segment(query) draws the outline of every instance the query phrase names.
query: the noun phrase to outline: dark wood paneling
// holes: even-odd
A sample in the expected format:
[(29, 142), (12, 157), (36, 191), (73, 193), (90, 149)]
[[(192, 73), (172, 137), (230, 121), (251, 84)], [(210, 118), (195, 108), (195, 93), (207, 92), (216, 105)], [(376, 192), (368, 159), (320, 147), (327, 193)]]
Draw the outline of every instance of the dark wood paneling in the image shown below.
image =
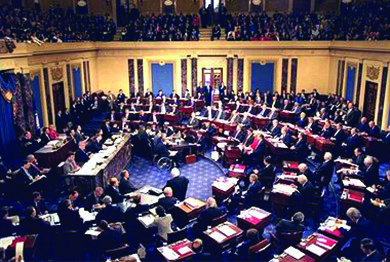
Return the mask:
[(289, 1), (287, 0), (265, 0), (265, 10), (268, 12), (274, 12), (278, 11), (281, 12), (288, 11)]
[(358, 74), (357, 90), (356, 93), (356, 106), (359, 107), (360, 99), (361, 88), (362, 82), (363, 63), (359, 63)]
[(384, 104), (385, 98), (386, 90), (388, 71), (388, 67), (383, 67), (382, 78), (381, 86), (380, 91), (380, 97), (378, 113), (377, 125), (381, 128), (383, 117)]

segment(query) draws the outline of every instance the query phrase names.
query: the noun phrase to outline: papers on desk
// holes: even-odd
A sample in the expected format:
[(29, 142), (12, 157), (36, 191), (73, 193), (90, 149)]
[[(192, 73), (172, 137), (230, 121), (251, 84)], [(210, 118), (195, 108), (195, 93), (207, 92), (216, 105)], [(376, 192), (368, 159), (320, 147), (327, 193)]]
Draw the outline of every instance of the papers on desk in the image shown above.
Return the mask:
[(89, 235), (94, 236), (96, 237), (100, 235), (101, 231), (99, 231), (95, 229), (90, 229), (86, 231), (85, 234), (85, 235)]
[(50, 141), (46, 144), (51, 147), (55, 145), (59, 142), (61, 141), (59, 140), (54, 140)]
[(374, 193), (376, 190), (372, 187), (368, 187), (366, 188), (368, 192), (369, 190), (370, 193)]
[(184, 200), (184, 203), (190, 207), (193, 208), (198, 208), (199, 206), (199, 201), (196, 199), (192, 198), (188, 198)]
[(287, 255), (288, 255), (292, 257), (297, 260), (299, 260), (303, 257), (304, 257), (305, 254), (294, 247), (291, 246), (284, 251)]
[(189, 253), (193, 251), (187, 246), (184, 247), (180, 248), (178, 251), (180, 255), (184, 255)]
[(222, 232), (225, 235), (229, 237), (237, 233), (236, 232), (236, 231), (232, 229), (232, 228), (227, 225), (222, 225), (224, 226), (218, 227), (218, 230)]
[(337, 163), (345, 164), (353, 166), (358, 167), (358, 165), (352, 162), (348, 159), (344, 159), (338, 158), (333, 161), (335, 162), (339, 162)]
[(176, 260), (180, 258), (180, 256), (170, 248), (167, 246), (163, 247), (162, 247), (161, 251), (163, 256), (169, 261)]
[(233, 186), (235, 185), (230, 184), (232, 183), (218, 181), (214, 181), (212, 185), (213, 186), (221, 190), (226, 192), (227, 191)]
[(223, 234), (218, 231), (213, 231), (215, 232), (212, 232), (209, 236), (213, 239), (219, 243), (222, 243), (226, 238)]
[(295, 189), (289, 185), (281, 184), (275, 184), (273, 187), (272, 192), (276, 193), (280, 193), (285, 195), (290, 196), (295, 192)]
[(319, 257), (321, 257), (326, 251), (326, 250), (320, 247), (315, 244), (311, 244), (305, 249), (311, 252)]
[(138, 219), (144, 226), (148, 228), (149, 227), (154, 223), (154, 216), (151, 214), (146, 215), (141, 217), (138, 217)]
[(267, 213), (263, 213), (258, 211), (259, 210), (251, 209), (249, 210), (248, 211), (248, 212), (250, 215), (259, 219), (263, 219), (267, 217), (268, 215)]
[(1, 238), (0, 241), (0, 247), (5, 249), (5, 251), (8, 247), (9, 246), (11, 245), (15, 238), (14, 236), (8, 236), (10, 237)]
[(23, 255), (24, 246), (24, 242), (17, 242), (15, 246), (15, 256), (17, 259), (17, 261), (23, 261), (24, 256)]
[(277, 143), (276, 142), (276, 146), (280, 148), (288, 148), (287, 145), (281, 142)]
[(79, 210), (79, 214), (82, 219), (83, 219), (84, 223), (90, 221), (94, 221), (96, 217), (97, 212), (92, 212), (92, 213), (85, 210), (83, 209), (85, 208), (80, 208)]
[(366, 186), (361, 180), (352, 178), (347, 179), (343, 180), (344, 187), (345, 186), (352, 186), (356, 187), (365, 188)]
[(332, 217), (330, 217), (318, 228), (323, 231), (327, 230), (332, 231), (333, 231), (340, 228), (343, 228), (348, 231), (351, 229), (351, 226), (347, 225), (347, 221), (345, 220), (336, 220), (336, 218)]

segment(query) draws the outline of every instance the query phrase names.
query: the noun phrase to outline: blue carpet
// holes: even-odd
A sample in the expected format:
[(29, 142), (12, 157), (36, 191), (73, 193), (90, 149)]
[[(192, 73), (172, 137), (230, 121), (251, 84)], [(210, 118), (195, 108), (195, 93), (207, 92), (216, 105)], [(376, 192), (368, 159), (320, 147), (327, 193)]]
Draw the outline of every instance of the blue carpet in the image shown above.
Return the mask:
[[(187, 193), (187, 197), (193, 197), (205, 200), (212, 195), (212, 190), (211, 185), (213, 181), (222, 176), (225, 176), (222, 170), (209, 160), (204, 158), (198, 157), (197, 162), (192, 164), (186, 164), (180, 168), (181, 175), (187, 177), (190, 181)], [(145, 185), (150, 185), (162, 189), (170, 178), (170, 173), (167, 171), (161, 171), (156, 165), (145, 159), (135, 156), (129, 168), (132, 183), (138, 188), (139, 188)]]

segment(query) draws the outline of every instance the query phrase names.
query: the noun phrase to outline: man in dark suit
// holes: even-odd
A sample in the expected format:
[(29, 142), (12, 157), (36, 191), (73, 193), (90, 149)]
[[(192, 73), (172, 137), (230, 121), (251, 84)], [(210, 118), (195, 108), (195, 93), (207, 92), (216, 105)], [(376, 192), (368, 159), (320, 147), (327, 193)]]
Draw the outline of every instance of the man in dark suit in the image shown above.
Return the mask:
[(51, 141), (50, 134), (49, 135), (50, 130), (46, 127), (45, 126), (42, 130), (41, 141), (41, 145), (46, 145), (47, 143)]
[(244, 141), (245, 137), (245, 133), (242, 129), (242, 126), (241, 125), (237, 125), (236, 130), (232, 135), (231, 138), (232, 139), (235, 141), (239, 141), (241, 143)]
[(116, 177), (112, 177), (109, 182), (109, 185), (106, 187), (105, 192), (106, 195), (111, 197), (113, 203), (118, 203), (123, 201), (126, 197), (120, 193), (119, 188), (119, 182), (117, 178)]
[(84, 163), (88, 161), (90, 157), (89, 154), (86, 149), (86, 143), (84, 141), (80, 141), (78, 145), (78, 148), (75, 153), (75, 159), (76, 163)]
[(62, 229), (65, 230), (82, 230), (84, 225), (79, 213), (78, 210), (74, 209), (70, 200), (66, 199), (59, 205), (58, 210), (58, 214), (61, 224)]
[(306, 229), (305, 228), (303, 224), (305, 218), (303, 213), (301, 212), (297, 212), (292, 216), (291, 220), (288, 220), (284, 219), (280, 220), (275, 229), (276, 231), (276, 235), (279, 236), (283, 233), (289, 233), (302, 232)]
[(112, 128), (110, 124), (110, 121), (106, 120), (103, 125), (101, 129), (102, 129), (103, 133), (103, 139), (104, 141), (111, 137), (112, 132)]
[(333, 135), (334, 131), (329, 121), (326, 121), (324, 126), (320, 132), (319, 135), (327, 139), (331, 138)]
[(116, 102), (117, 104), (124, 103), (125, 103), (126, 97), (125, 93), (124, 95), (122, 88), (121, 90), (120, 88), (119, 93), (117, 96)]
[(135, 205), (135, 207), (129, 207), (126, 211), (124, 215), (125, 215), (125, 220), (131, 224), (140, 214), (148, 213), (150, 208), (151, 207), (147, 204), (141, 204), (141, 195), (139, 194), (135, 194), (133, 197), (133, 202)]
[(104, 220), (110, 223), (118, 222), (122, 221), (123, 216), (121, 211), (120, 208), (112, 205), (112, 198), (108, 195), (103, 198), (103, 203), (105, 207), (101, 209), (98, 213), (96, 217), (96, 221), (98, 222)]
[(330, 138), (331, 141), (334, 142), (336, 147), (341, 147), (341, 145), (345, 139), (345, 134), (343, 130), (343, 127), (341, 123), (338, 123), (336, 126), (336, 130), (335, 132)]
[(358, 165), (359, 166), (359, 170), (364, 171), (366, 168), (364, 164), (364, 160), (366, 157), (366, 155), (364, 153), (362, 148), (356, 148), (354, 151), (354, 155), (352, 159), (354, 163)]
[(102, 208), (103, 201), (102, 196), (104, 192), (103, 188), (99, 187), (97, 187), (94, 191), (89, 194), (84, 198), (84, 202), (83, 205), (86, 210), (90, 211), (97, 210)]
[(178, 201), (179, 200), (175, 197), (173, 197), (173, 192), (171, 188), (170, 187), (166, 187), (165, 189), (164, 187), (164, 197), (160, 198), (158, 202), (158, 205), (160, 205), (168, 212)]
[(256, 206), (259, 204), (258, 201), (259, 192), (262, 187), (262, 185), (259, 180), (257, 175), (255, 174), (251, 174), (249, 178), (249, 181), (250, 183), (248, 187), (247, 191), (243, 192), (242, 196), (244, 197), (245, 206), (248, 208), (252, 206)]
[(308, 180), (309, 181), (313, 183), (314, 181), (314, 176), (313, 174), (308, 167), (307, 164), (303, 163), (301, 163), (298, 165), (299, 175), (305, 175)]
[(221, 260), (217, 258), (210, 253), (206, 252), (203, 251), (203, 244), (202, 240), (198, 238), (199, 239), (195, 239), (192, 244), (192, 250), (193, 250), (195, 254), (190, 258), (190, 261), (198, 262), (213, 261)]
[(306, 157), (308, 149), (306, 137), (306, 135), (301, 132), (299, 132), (298, 135), (298, 140), (289, 148), (294, 151), (294, 156), (299, 160), (304, 160)]
[(373, 240), (369, 238), (364, 238), (366, 239), (362, 239), (360, 245), (361, 250), (365, 255), (362, 261), (363, 262), (374, 262), (383, 261), (382, 258), (382, 257), (378, 250), (377, 252), (376, 246)]
[(362, 117), (359, 124), (357, 128), (358, 128), (359, 131), (365, 133), (369, 133), (369, 129), (370, 129), (368, 124), (367, 121), (368, 121), (366, 117)]
[(82, 129), (80, 125), (78, 125), (75, 133), (75, 141), (77, 145), (80, 141), (85, 141), (87, 138), (82, 131)]
[(197, 225), (199, 226), (196, 226), (198, 232), (201, 232), (207, 229), (207, 226), (211, 226), (212, 224), (213, 219), (220, 217), (225, 213), (223, 209), (219, 208), (218, 207), (216, 201), (213, 197), (209, 197), (206, 202), (206, 208), (205, 210), (201, 212), (197, 219)]
[(191, 113), (191, 117), (188, 121), (187, 125), (190, 127), (194, 129), (198, 129), (199, 125), (199, 121), (196, 119), (196, 115), (195, 112), (193, 112)]
[(360, 139), (357, 133), (357, 129), (352, 127), (350, 136), (342, 143), (342, 148), (343, 146), (346, 155), (350, 157), (351, 156), (353, 155), (353, 150), (361, 145), (360, 140)]
[(308, 179), (305, 175), (299, 175), (297, 178), (297, 180), (299, 184), (297, 190), (294, 194), (295, 197), (297, 201), (296, 204), (298, 205), (302, 203), (303, 202), (313, 202), (313, 200), (315, 197), (315, 190), (313, 185)]
[(63, 119), (62, 111), (60, 110), (58, 110), (56, 117), (56, 124), (57, 130), (61, 133), (62, 133), (64, 128), (67, 123), (64, 122), (64, 117)]
[(34, 207), (36, 211), (36, 215), (38, 216), (43, 215), (48, 213), (48, 209), (46, 205), (44, 200), (42, 198), (40, 193), (38, 192), (33, 192), (32, 195), (33, 200), (29, 203), (29, 206), (33, 206)]
[(121, 174), (121, 176), (119, 186), (119, 192), (124, 195), (135, 191), (137, 190), (131, 183), (129, 179), (130, 176), (128, 170), (123, 170)]
[(324, 155), (324, 161), (321, 165), (317, 170), (315, 174), (315, 178), (316, 182), (320, 184), (322, 188), (325, 187), (327, 187), (332, 178), (334, 170), (334, 163), (332, 158), (332, 154), (330, 152), (326, 152)]
[(26, 218), (21, 220), (20, 225), (21, 231), (20, 229), (21, 234), (49, 234), (50, 230), (50, 225), (48, 222), (44, 221), (40, 218), (37, 217), (36, 212), (34, 207), (30, 206), (26, 208)]
[(354, 127), (355, 125), (356, 115), (357, 113), (352, 103), (348, 103), (348, 109), (344, 120), (346, 125)]
[(275, 179), (268, 180), (271, 178), (275, 178), (275, 167), (273, 164), (272, 158), (269, 156), (268, 156), (264, 158), (263, 162), (264, 166), (263, 168), (259, 170), (258, 177), (262, 184), (263, 185), (267, 187), (271, 186), (272, 185), (274, 181), (273, 180)]
[(189, 182), (189, 180), (185, 177), (180, 176), (180, 170), (177, 168), (172, 168), (171, 173), (172, 179), (168, 180), (164, 188), (168, 187), (172, 188), (173, 194), (173, 196), (177, 197), (180, 201), (182, 201), (186, 198), (186, 194)]
[(272, 122), (271, 127), (270, 125), (269, 131), (273, 137), (276, 137), (280, 135), (281, 131), (281, 129), (280, 129), (278, 120), (274, 119)]
[(364, 177), (365, 185), (370, 186), (374, 185), (375, 184), (379, 181), (379, 165), (374, 161), (373, 157), (369, 156), (366, 156), (364, 159), (365, 171), (361, 172)]
[(111, 229), (109, 226), (108, 222), (105, 220), (101, 220), (98, 224), (99, 228), (103, 231), (98, 235), (98, 241), (99, 251), (101, 252), (105, 252), (105, 251), (119, 248), (123, 246), (122, 240), (122, 236), (120, 231), (116, 229)]
[(293, 142), (290, 132), (288, 130), (287, 126), (283, 126), (285, 127), (282, 127), (280, 136), (279, 137), (280, 141), (281, 141), (286, 145), (289, 147), (291, 146)]
[(259, 228), (259, 232), (256, 228), (251, 228), (246, 231), (246, 240), (237, 246), (237, 254), (241, 257), (245, 259), (249, 259), (250, 257), (249, 251), (251, 247), (257, 244), (264, 239), (262, 235), (265, 229)]
[(3, 237), (11, 236), (12, 234), (16, 232), (16, 228), (8, 217), (8, 208), (6, 207), (2, 207), (0, 210), (0, 238)]
[(374, 121), (370, 121), (369, 124), (369, 130), (368, 135), (372, 137), (379, 138), (380, 138), (380, 129), (377, 125), (376, 126)]

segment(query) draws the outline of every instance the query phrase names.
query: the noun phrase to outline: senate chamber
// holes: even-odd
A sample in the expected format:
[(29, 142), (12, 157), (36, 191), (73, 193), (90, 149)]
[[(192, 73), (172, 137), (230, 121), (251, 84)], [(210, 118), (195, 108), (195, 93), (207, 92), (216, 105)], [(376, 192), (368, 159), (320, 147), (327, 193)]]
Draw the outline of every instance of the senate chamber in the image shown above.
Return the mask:
[(390, 42), (390, 0), (0, 0), (0, 261), (232, 261), (309, 262), (390, 261)]

